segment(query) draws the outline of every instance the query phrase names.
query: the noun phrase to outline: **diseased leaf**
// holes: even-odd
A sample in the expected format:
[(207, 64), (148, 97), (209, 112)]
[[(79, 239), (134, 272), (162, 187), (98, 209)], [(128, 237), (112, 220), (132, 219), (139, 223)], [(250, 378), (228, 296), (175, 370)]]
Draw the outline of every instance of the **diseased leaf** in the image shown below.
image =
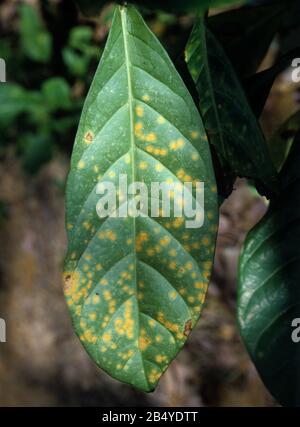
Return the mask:
[[(218, 7), (231, 5), (235, 4), (240, 5), (245, 2), (242, 0), (188, 0), (184, 1), (178, 0), (152, 0), (150, 3), (149, 0), (134, 0), (127, 3), (134, 3), (139, 6), (142, 5), (149, 9), (160, 10), (164, 10), (172, 12), (204, 11), (211, 7)], [(80, 8), (85, 14), (90, 15), (94, 15), (98, 13), (104, 5), (110, 2), (109, 0), (75, 0), (78, 4)], [(120, 0), (119, 3), (123, 3)]]
[(282, 16), (289, 5), (280, 1), (265, 5), (261, 5), (250, 7), (245, 7), (228, 11), (212, 16), (208, 18), (208, 25), (211, 30), (221, 42), (224, 49), (235, 69), (239, 77), (249, 76), (257, 71), (258, 68), (265, 56), (275, 35), (281, 27), (282, 21)]
[(281, 404), (291, 406), (300, 405), (299, 374), (299, 344), (293, 342), (291, 335), (293, 330), (292, 325), (293, 319), (300, 317), (300, 289), (299, 285), (300, 267), (300, 253), (299, 249), (300, 231), (300, 202), (299, 183), (300, 141), (298, 136), (294, 143), (287, 162), (281, 172), (281, 180), (283, 184), (281, 195), (275, 200), (271, 201), (268, 212), (261, 222), (251, 230), (247, 237), (241, 257), (239, 270), (238, 309), (238, 318), (241, 335), (254, 363), (270, 392), (278, 399)]
[(282, 168), (287, 158), (295, 138), (300, 126), (300, 111), (298, 111), (290, 117), (275, 133), (268, 141), (268, 145), (271, 157), (274, 164), (277, 170), (280, 171)]
[(206, 26), (204, 17), (200, 17), (195, 25), (186, 50), (186, 59), (189, 69), (194, 80), (199, 94), (200, 110), (210, 141), (214, 145), (221, 164), (228, 175), (252, 178), (261, 186), (262, 185), (267, 194), (277, 190), (276, 185), (277, 181), (276, 171), (272, 164), (262, 132), (250, 108), (243, 90), (231, 64), (218, 41)]
[[(68, 250), (65, 267), (65, 293), (76, 331), (87, 351), (96, 363), (113, 377), (146, 391), (153, 390), (162, 374), (183, 345), (199, 316), (204, 300), (212, 265), (218, 217), (216, 188), (207, 138), (201, 119), (192, 99), (162, 46), (146, 26), (137, 11), (131, 7), (117, 7), (105, 50), (85, 103), (75, 143), (67, 189), (67, 208)], [(200, 228), (186, 228), (186, 217), (176, 217), (172, 206), (170, 217), (133, 216), (100, 218), (95, 209), (100, 197), (96, 192), (99, 183), (110, 182), (115, 184), (121, 197), (125, 197), (118, 183), (121, 175), (128, 176), (128, 184), (142, 181), (150, 188), (151, 182), (166, 183), (174, 182), (178, 191), (184, 182), (204, 182), (204, 225)], [(133, 195), (131, 201), (137, 200)]]

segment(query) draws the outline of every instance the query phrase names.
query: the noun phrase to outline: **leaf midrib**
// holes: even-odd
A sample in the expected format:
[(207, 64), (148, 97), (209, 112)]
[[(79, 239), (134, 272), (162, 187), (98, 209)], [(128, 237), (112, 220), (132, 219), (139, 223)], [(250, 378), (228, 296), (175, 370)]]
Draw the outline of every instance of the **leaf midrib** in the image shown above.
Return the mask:
[[(125, 63), (127, 79), (128, 91), (129, 121), (130, 119), (130, 150), (131, 156), (132, 182), (134, 182), (136, 177), (135, 162), (135, 147), (134, 124), (133, 103), (134, 101), (132, 91), (132, 87), (130, 67), (131, 65), (129, 56), (128, 39), (127, 34), (126, 11), (126, 7), (120, 7), (121, 21), (122, 30), (124, 45)], [(134, 247), (136, 242), (136, 221), (134, 217), (133, 219)], [(137, 283), (136, 278), (136, 251), (134, 251), (135, 267), (135, 283)]]
[[(134, 125), (134, 115), (133, 108), (134, 100), (132, 88), (131, 70), (131, 65), (129, 53), (129, 46), (127, 26), (127, 18), (126, 14), (127, 8), (124, 6), (120, 6), (120, 10), (121, 22), (124, 46), (124, 50), (126, 71), (127, 78), (128, 92), (129, 119), (130, 121), (130, 145), (132, 172), (132, 182), (136, 182), (135, 154), (136, 144), (135, 140)], [(137, 277), (137, 265), (136, 242), (136, 221), (135, 217), (132, 218), (133, 224), (133, 247), (134, 277), (136, 293), (136, 301), (138, 309), (137, 321), (138, 339), (139, 340), (140, 323), (139, 314), (140, 312), (138, 299), (137, 296), (138, 292)], [(140, 353), (144, 372), (144, 377), (147, 384), (148, 388), (150, 387), (146, 373), (143, 356), (140, 350), (138, 340), (137, 348)]]

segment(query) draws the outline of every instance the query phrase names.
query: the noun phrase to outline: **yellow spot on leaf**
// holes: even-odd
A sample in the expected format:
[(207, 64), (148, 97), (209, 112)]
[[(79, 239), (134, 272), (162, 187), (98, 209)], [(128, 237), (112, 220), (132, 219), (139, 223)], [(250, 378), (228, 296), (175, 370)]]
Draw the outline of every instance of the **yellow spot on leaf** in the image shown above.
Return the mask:
[(152, 132), (153, 133), (148, 133), (150, 134), (146, 135), (145, 140), (148, 142), (155, 142), (157, 138), (156, 139), (156, 134)]
[(169, 299), (174, 300), (175, 300), (177, 296), (177, 292), (174, 290), (175, 291), (171, 291), (168, 293)]
[(144, 112), (144, 110), (142, 106), (137, 106), (136, 109), (136, 113), (138, 117), (142, 117)]
[(77, 165), (77, 168), (80, 169), (80, 170), (85, 168), (85, 162), (81, 160), (80, 160)]
[(96, 313), (95, 312), (91, 312), (90, 314), (89, 312), (89, 317), (91, 321), (95, 321), (97, 316), (96, 317)]
[(104, 333), (102, 337), (103, 341), (107, 343), (108, 342), (111, 340), (111, 334), (109, 333)]
[(143, 170), (147, 169), (148, 165), (148, 163), (144, 161), (141, 161), (139, 164), (139, 168)]
[(92, 299), (93, 304), (98, 304), (100, 301), (100, 296), (98, 295), (94, 295)]

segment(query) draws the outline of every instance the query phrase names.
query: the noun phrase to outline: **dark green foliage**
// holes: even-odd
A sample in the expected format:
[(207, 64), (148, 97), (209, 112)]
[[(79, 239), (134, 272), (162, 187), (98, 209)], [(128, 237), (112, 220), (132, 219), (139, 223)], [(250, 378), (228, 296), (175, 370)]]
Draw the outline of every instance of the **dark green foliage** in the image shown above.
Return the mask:
[(264, 382), (271, 392), (283, 405), (292, 406), (300, 406), (299, 381), (299, 344), (292, 341), (292, 320), (299, 317), (300, 302), (299, 271), (300, 211), (299, 176), (300, 150), (300, 143), (298, 135), (284, 167), (281, 172), (282, 192), (280, 196), (271, 201), (268, 212), (259, 224), (255, 226), (248, 236), (240, 259), (239, 276), (238, 318), (241, 334), (247, 348)]
[[(40, 12), (30, 5), (24, 3), (19, 6), (19, 32), (10, 38), (0, 38), (0, 56), (6, 59), (8, 82), (0, 85), (0, 113), (1, 149), (0, 154), (4, 154), (7, 145), (16, 143), (17, 153), (21, 156), (24, 169), (29, 172), (37, 172), (41, 166), (50, 160), (55, 147), (70, 149), (69, 142), (74, 134), (83, 100), (86, 86), (89, 82), (89, 71), (91, 64), (99, 59), (101, 51), (93, 42), (93, 29), (87, 26), (78, 26), (71, 29), (65, 44), (62, 48), (63, 69), (58, 70), (53, 48), (54, 35), (46, 28)], [(72, 90), (76, 78), (84, 77), (85, 81), (81, 93), (73, 95)], [(25, 74), (23, 70), (31, 70)], [(57, 76), (56, 72), (62, 73)]]
[(204, 121), (210, 141), (214, 145), (217, 155), (226, 174), (234, 179), (238, 176), (251, 178), (260, 183), (261, 188), (265, 187), (267, 194), (275, 193), (277, 184), (276, 171), (272, 164), (262, 132), (248, 104), (247, 99), (231, 64), (217, 40), (206, 25), (204, 17), (200, 17), (195, 25), (186, 50), (186, 58), (190, 72), (195, 82), (199, 95), (200, 111)]

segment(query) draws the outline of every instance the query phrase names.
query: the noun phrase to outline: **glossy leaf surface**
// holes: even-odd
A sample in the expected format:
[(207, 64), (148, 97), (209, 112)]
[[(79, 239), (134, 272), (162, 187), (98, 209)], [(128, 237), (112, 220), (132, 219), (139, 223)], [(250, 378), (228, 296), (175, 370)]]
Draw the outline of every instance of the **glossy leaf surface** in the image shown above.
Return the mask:
[(206, 25), (204, 17), (200, 17), (195, 25), (186, 50), (186, 59), (191, 74), (196, 84), (199, 95), (200, 111), (211, 142), (214, 145), (223, 168), (228, 175), (252, 178), (264, 186), (269, 191), (276, 189), (276, 172), (272, 164), (262, 132), (252, 112), (242, 88), (230, 62), (221, 46)]
[(239, 274), (238, 305), (238, 317), (241, 334), (249, 353), (265, 384), (273, 395), (284, 405), (292, 406), (300, 405), (299, 374), (299, 342), (293, 341), (292, 333), (296, 325), (292, 326), (293, 320), (300, 317), (300, 289), (299, 285), (300, 267), (300, 253), (299, 249), (300, 233), (300, 204), (299, 181), (300, 143), (299, 138), (294, 143), (287, 162), (281, 172), (281, 179), (283, 183), (282, 194), (275, 200), (271, 201), (268, 212), (261, 222), (250, 231), (246, 240), (240, 261)]

